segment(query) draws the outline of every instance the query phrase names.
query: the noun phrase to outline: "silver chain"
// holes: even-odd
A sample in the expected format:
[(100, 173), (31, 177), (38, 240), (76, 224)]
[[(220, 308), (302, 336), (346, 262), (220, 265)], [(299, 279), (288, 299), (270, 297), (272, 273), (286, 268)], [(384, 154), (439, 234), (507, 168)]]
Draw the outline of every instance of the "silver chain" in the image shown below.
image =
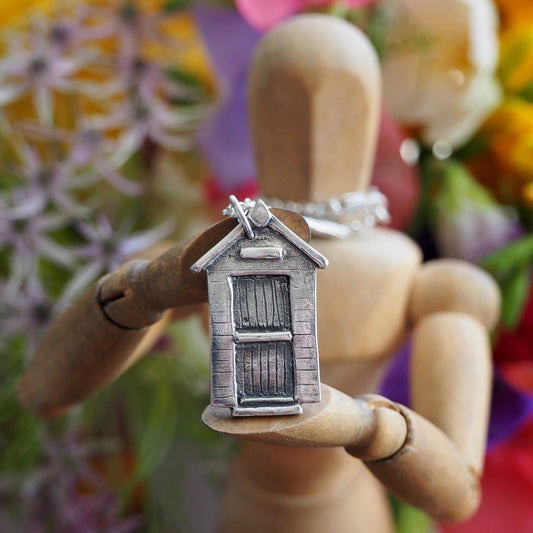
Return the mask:
[[(334, 238), (346, 238), (362, 229), (369, 228), (381, 223), (385, 224), (390, 222), (387, 198), (376, 187), (372, 187), (366, 192), (353, 192), (347, 193), (338, 198), (334, 198), (320, 202), (304, 202), (284, 201), (274, 198), (262, 198), (269, 207), (286, 209), (302, 215), (308, 224), (314, 236)], [(245, 213), (253, 208), (254, 202), (248, 198), (240, 204)], [(231, 203), (222, 213), (227, 216), (234, 217), (238, 216)]]
[(388, 200), (377, 188), (372, 187), (366, 192), (359, 191), (347, 193), (339, 197), (320, 202), (303, 202), (283, 201), (273, 198), (264, 199), (266, 203), (274, 208), (284, 208), (295, 212), (303, 216), (307, 222), (314, 236), (341, 238), (345, 238), (365, 228), (370, 228), (380, 223), (386, 224), (391, 221), (388, 209)]

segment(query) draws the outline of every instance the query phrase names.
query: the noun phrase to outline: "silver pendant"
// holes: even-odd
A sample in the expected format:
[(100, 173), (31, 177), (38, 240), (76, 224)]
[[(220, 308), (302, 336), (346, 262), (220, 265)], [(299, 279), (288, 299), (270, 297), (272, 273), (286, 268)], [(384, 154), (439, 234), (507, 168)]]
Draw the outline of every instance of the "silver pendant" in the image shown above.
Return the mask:
[(282, 415), (302, 413), (301, 403), (320, 402), (320, 383), (316, 326), (316, 268), (325, 268), (328, 260), (276, 218), (262, 200), (239, 202), (234, 196), (230, 196), (230, 205), (223, 213), (238, 219), (239, 223), (232, 231), (192, 265), (192, 272), (207, 271), (210, 321), (211, 365), (211, 405), (230, 407), (234, 416)]

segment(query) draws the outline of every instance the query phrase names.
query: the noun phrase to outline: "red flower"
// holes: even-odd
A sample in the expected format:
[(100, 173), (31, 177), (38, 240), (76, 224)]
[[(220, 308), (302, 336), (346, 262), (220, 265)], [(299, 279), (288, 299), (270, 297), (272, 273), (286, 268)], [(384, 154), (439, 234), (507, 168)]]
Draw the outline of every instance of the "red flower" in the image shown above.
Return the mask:
[(519, 326), (514, 330), (501, 330), (496, 343), (494, 353), (495, 364), (508, 381), (515, 386), (520, 389), (533, 393), (533, 290), (531, 287)]
[[(498, 533), (502, 532), (525, 533), (533, 533), (532, 497), (533, 493), (533, 416), (512, 437), (493, 447), (487, 455), (482, 482), (482, 500), (479, 510), (470, 520), (461, 524), (443, 524), (440, 529), (445, 533)], [(531, 288), (520, 324), (515, 331), (503, 330), (499, 333), (494, 352), (495, 364), (508, 381), (516, 387), (527, 393), (533, 394), (533, 291)]]
[(494, 447), (487, 455), (484, 474), (482, 480), (482, 499), (480, 507), (475, 515), (469, 520), (461, 524), (442, 524), (439, 529), (444, 533), (500, 533), (504, 532), (523, 533), (533, 533), (532, 501), (533, 489), (533, 417), (527, 424), (509, 440), (500, 445)]

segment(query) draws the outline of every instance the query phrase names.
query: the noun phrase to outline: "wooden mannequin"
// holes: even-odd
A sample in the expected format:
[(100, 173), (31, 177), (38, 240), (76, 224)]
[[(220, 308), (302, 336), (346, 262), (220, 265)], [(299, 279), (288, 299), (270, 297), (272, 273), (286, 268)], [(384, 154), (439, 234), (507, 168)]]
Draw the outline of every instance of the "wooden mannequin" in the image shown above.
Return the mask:
[[(414, 326), (412, 384), (413, 407), (444, 433), (413, 413), (402, 410), (404, 418), (390, 402), (378, 400), (344, 419), (350, 410), (343, 399), (336, 415), (330, 415), (306, 433), (304, 419), (285, 422), (293, 435), (312, 435), (312, 445), (347, 445), (348, 438), (366, 445), (347, 448), (354, 456), (375, 460), (394, 456), (386, 462), (367, 463), (368, 468), (398, 496), (440, 518), (462, 519), (475, 510), (479, 494), (474, 489), (483, 462), (490, 392), (490, 357), (486, 329), (496, 324), (500, 299), (494, 282), (478, 268), (455, 261), (437, 261), (420, 268), (421, 253), (414, 243), (402, 234), (384, 229), (363, 231), (349, 239), (313, 239), (313, 245), (331, 261), (329, 267), (318, 274), (318, 331), (322, 380), (353, 397), (376, 389), (391, 355), (404, 339), (408, 328)], [(307, 15), (277, 28), (261, 43), (252, 69), (250, 85), (250, 108), (259, 180), (265, 196), (301, 202), (325, 200), (368, 187), (376, 140), (380, 95), (379, 71), (375, 55), (363, 36), (342, 21)], [(224, 512), (223, 531), (245, 532), (255, 523), (254, 531), (347, 531), (392, 531), (391, 520), (378, 485), (361, 464), (333, 449), (300, 449), (276, 447), (252, 442), (246, 444), (232, 477)], [(284, 443), (282, 423), (275, 420), (276, 436), (271, 436), (271, 421), (258, 419), (247, 422), (234, 420), (211, 408), (205, 414), (206, 423), (219, 431), (268, 443)], [(329, 440), (345, 419), (341, 432), (364, 424), (372, 410), (367, 434)], [(407, 434), (406, 420), (413, 433), (426, 440), (403, 445)]]
[[(480, 269), (458, 261), (442, 260), (420, 266), (421, 255), (416, 245), (401, 233), (373, 228), (345, 240), (319, 239), (312, 243), (331, 263), (318, 277), (318, 333), (323, 383), (322, 402), (305, 405), (303, 416), (233, 419), (227, 409), (207, 407), (203, 419), (211, 428), (243, 439), (244, 447), (231, 476), (220, 528), (225, 532), (333, 533), (392, 532), (393, 524), (379, 481), (401, 498), (441, 519), (464, 519), (474, 511), (479, 500), (478, 480), (483, 462), (489, 406), (491, 365), (487, 332), (498, 318), (499, 296), (495, 283)], [(250, 109), (260, 184), (265, 195), (283, 200), (320, 201), (368, 187), (375, 146), (380, 96), (376, 56), (363, 36), (348, 23), (316, 14), (298, 17), (276, 29), (260, 45), (251, 74)], [(49, 332), (22, 379), (21, 400), (41, 416), (58, 415), (113, 380), (139, 356), (134, 347), (159, 328), (167, 310), (206, 302), (205, 278), (192, 274), (188, 267), (236, 224), (227, 219), (188, 242), (180, 244), (153, 261), (132, 261), (96, 284), (63, 315)], [(392, 353), (404, 341), (409, 330), (413, 333), (412, 392), (413, 411), (371, 393), (377, 388)], [(303, 238), (307, 230), (298, 215), (280, 212), (276, 214)]]

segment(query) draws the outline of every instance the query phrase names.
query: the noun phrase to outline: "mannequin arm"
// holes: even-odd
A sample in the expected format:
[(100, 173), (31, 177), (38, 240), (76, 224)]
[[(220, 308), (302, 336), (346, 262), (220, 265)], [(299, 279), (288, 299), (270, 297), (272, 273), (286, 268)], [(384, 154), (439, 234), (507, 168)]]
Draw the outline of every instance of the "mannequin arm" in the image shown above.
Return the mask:
[(499, 314), (500, 296), (497, 286), (492, 278), (476, 266), (461, 261), (445, 259), (426, 263), (421, 269), (415, 282), (410, 304), (410, 316), (414, 324), (411, 377), (413, 411), (399, 407), (409, 426), (407, 442), (394, 456), (383, 461), (367, 463), (369, 468), (390, 490), (401, 498), (440, 519), (465, 519), (476, 510), (480, 500), (479, 481), (484, 460), (490, 404), (491, 382), (491, 355), (488, 333), (496, 324)]
[[(310, 448), (344, 446), (351, 455), (363, 459), (368, 469), (392, 492), (402, 499), (438, 518), (459, 520), (465, 518), (478, 503), (479, 495), (477, 479), (451, 440), (434, 425), (410, 410), (378, 395), (365, 395), (353, 399), (331, 387), (322, 384), (322, 401), (318, 404), (305, 404), (303, 415), (292, 417), (280, 417), (232, 418), (228, 409), (209, 406), (204, 412), (203, 420), (210, 428), (235, 437), (274, 445)], [(266, 486), (277, 487), (279, 472), (274, 468), (263, 473), (261, 483)], [(267, 482), (265, 476), (271, 477)]]
[(455, 260), (445, 259), (426, 263), (422, 268), (414, 285), (409, 313), (414, 324), (411, 378), (413, 409), (431, 421), (447, 434), (471, 466), (480, 474), (484, 460), (491, 392), (491, 354), (488, 333), (495, 326), (499, 316), (500, 296), (496, 283), (488, 274), (471, 264)]
[[(23, 404), (31, 408), (36, 415), (45, 417), (61, 415), (76, 404), (85, 400), (94, 392), (110, 383), (120, 375), (143, 354), (143, 346), (151, 336), (157, 338), (170, 316), (168, 310), (179, 308), (181, 316), (196, 310), (195, 305), (207, 302), (206, 274), (195, 274), (190, 271), (190, 266), (232, 230), (236, 223), (235, 219), (226, 219), (209, 228), (201, 234), (172, 248), (153, 261), (137, 260), (127, 263), (114, 272), (102, 278), (84, 293), (55, 322), (45, 336), (24, 374), (19, 389), (20, 398)], [(303, 239), (309, 240), (309, 231), (305, 222), (299, 215), (283, 210), (272, 210), (276, 215)]]
[(19, 389), (20, 400), (39, 416), (56, 416), (88, 398), (93, 392), (105, 386), (125, 371), (139, 356), (138, 346), (155, 330), (160, 334), (164, 326), (168, 309), (196, 304), (207, 301), (205, 276), (191, 274), (189, 266), (234, 226), (234, 220), (224, 220), (191, 240), (178, 244), (153, 261), (143, 260), (131, 261), (97, 282), (78, 298), (58, 319), (46, 334), (24, 374)]

